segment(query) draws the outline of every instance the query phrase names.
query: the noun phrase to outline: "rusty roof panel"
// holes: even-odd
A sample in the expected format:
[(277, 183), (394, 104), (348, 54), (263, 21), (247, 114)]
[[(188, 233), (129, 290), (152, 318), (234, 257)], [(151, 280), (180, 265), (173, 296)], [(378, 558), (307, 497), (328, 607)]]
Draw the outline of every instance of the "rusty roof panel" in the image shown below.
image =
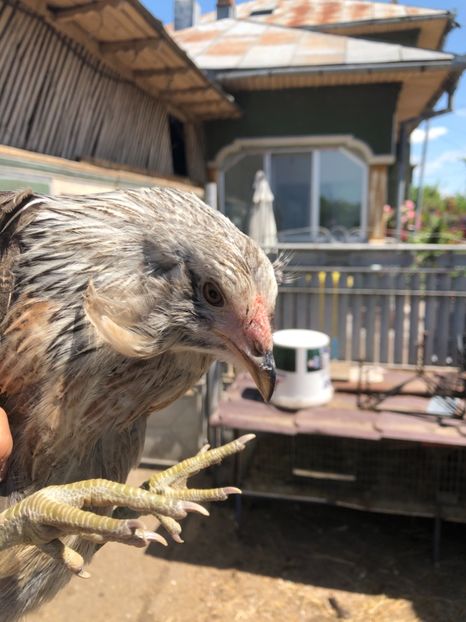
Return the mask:
[(216, 23), (215, 29), (209, 24), (174, 32), (173, 37), (186, 51), (198, 66), (205, 70), (221, 70), (279, 68), (291, 68), (317, 67), (321, 65), (346, 65), (402, 62), (407, 61), (433, 61), (452, 60), (452, 55), (391, 44), (297, 29), (280, 27), (262, 23), (233, 19), (224, 19)]
[[(276, 0), (274, 8), (270, 6), (270, 0), (253, 0), (245, 3), (238, 4), (236, 8), (236, 18), (241, 19), (251, 19), (265, 23), (293, 27), (307, 27), (374, 20), (392, 19), (421, 16), (444, 17), (449, 15), (449, 11), (407, 6), (399, 4), (376, 2), (367, 2), (355, 0)], [(216, 12), (211, 12), (202, 16), (201, 22), (206, 23), (216, 21)]]

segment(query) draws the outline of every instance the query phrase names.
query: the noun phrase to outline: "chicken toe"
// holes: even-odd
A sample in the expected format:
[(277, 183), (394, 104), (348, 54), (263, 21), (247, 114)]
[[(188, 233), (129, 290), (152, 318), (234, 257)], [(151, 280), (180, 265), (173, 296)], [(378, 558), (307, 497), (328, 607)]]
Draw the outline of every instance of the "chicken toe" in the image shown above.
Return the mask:
[[(246, 444), (255, 435), (246, 435), (224, 446), (213, 449), (203, 448), (197, 455), (154, 475), (139, 488), (103, 479), (94, 479), (68, 484), (47, 487), (26, 497), (0, 514), (0, 550), (20, 544), (33, 544), (77, 575), (87, 578), (88, 574), (83, 569), (83, 559), (78, 553), (63, 543), (60, 538), (67, 535), (76, 535), (97, 544), (113, 541), (141, 547), (152, 541), (167, 545), (166, 539), (155, 531), (147, 530), (137, 516), (148, 514), (154, 515), (166, 530), (176, 542), (182, 542), (180, 521), (190, 512), (195, 512), (208, 516), (208, 511), (197, 503), (224, 500), (231, 494), (241, 493), (239, 489), (232, 487), (205, 489), (189, 489), (186, 484), (189, 477), (233, 454), (244, 449)], [(97, 514), (88, 509), (105, 508), (111, 511), (117, 508), (113, 516)]]

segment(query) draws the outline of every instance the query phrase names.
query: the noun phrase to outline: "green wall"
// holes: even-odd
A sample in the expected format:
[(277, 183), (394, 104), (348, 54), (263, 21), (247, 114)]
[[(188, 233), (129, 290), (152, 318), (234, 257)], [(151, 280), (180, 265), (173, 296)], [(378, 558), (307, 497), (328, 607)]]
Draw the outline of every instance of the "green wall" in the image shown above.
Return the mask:
[(392, 141), (393, 116), (400, 87), (397, 83), (386, 84), (259, 91), (245, 91), (234, 93), (235, 98), (243, 113), (241, 118), (234, 120), (219, 120), (206, 123), (205, 128), (208, 160), (213, 159), (221, 148), (239, 138), (342, 134), (350, 134), (367, 143), (375, 154), (385, 154), (393, 152)]
[(420, 33), (420, 29), (407, 29), (405, 30), (400, 30), (380, 32), (370, 33), (365, 33), (358, 35), (351, 35), (351, 37), (359, 38), (376, 42), (384, 42), (392, 44), (396, 44), (413, 47), (417, 47)]

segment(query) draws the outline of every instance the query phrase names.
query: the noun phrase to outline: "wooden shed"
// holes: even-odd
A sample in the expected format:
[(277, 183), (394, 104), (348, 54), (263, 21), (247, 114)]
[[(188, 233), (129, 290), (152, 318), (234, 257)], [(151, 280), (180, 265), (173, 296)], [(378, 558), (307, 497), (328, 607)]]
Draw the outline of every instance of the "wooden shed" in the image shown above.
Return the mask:
[(231, 97), (205, 76), (171, 38), (160, 23), (136, 0), (98, 0), (84, 3), (79, 0), (59, 0), (48, 3), (35, 0), (0, 0), (0, 189), (10, 189), (27, 185), (44, 192), (85, 192), (158, 183), (201, 188), (205, 179), (205, 157), (201, 126), (207, 119), (234, 117), (239, 113)]

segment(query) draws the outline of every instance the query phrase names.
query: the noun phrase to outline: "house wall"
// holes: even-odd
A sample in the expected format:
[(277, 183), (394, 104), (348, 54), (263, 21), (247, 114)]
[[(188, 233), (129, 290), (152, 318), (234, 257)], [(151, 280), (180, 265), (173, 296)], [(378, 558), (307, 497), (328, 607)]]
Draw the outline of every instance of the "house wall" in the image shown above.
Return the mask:
[(239, 119), (215, 121), (205, 123), (207, 155), (208, 160), (213, 160), (218, 151), (238, 138), (327, 135), (350, 134), (366, 143), (376, 155), (389, 154), (393, 153), (393, 121), (397, 99), (400, 87), (396, 84), (377, 84), (375, 85), (357, 85), (349, 87), (329, 87), (282, 90), (238, 92), (234, 93), (236, 101), (245, 114)]
[(84, 48), (52, 28), (37, 15), (21, 5), (12, 6), (0, 1), (0, 120), (0, 143), (28, 150), (75, 160), (88, 158), (121, 164), (163, 175), (172, 175), (172, 155), (167, 112), (163, 105), (123, 78), (87, 52)]
[(372, 32), (365, 32), (361, 34), (351, 34), (352, 37), (360, 38), (377, 42), (383, 42), (393, 44), (397, 44), (410, 47), (417, 47), (420, 34), (419, 28), (415, 28), (411, 29), (406, 29)]

